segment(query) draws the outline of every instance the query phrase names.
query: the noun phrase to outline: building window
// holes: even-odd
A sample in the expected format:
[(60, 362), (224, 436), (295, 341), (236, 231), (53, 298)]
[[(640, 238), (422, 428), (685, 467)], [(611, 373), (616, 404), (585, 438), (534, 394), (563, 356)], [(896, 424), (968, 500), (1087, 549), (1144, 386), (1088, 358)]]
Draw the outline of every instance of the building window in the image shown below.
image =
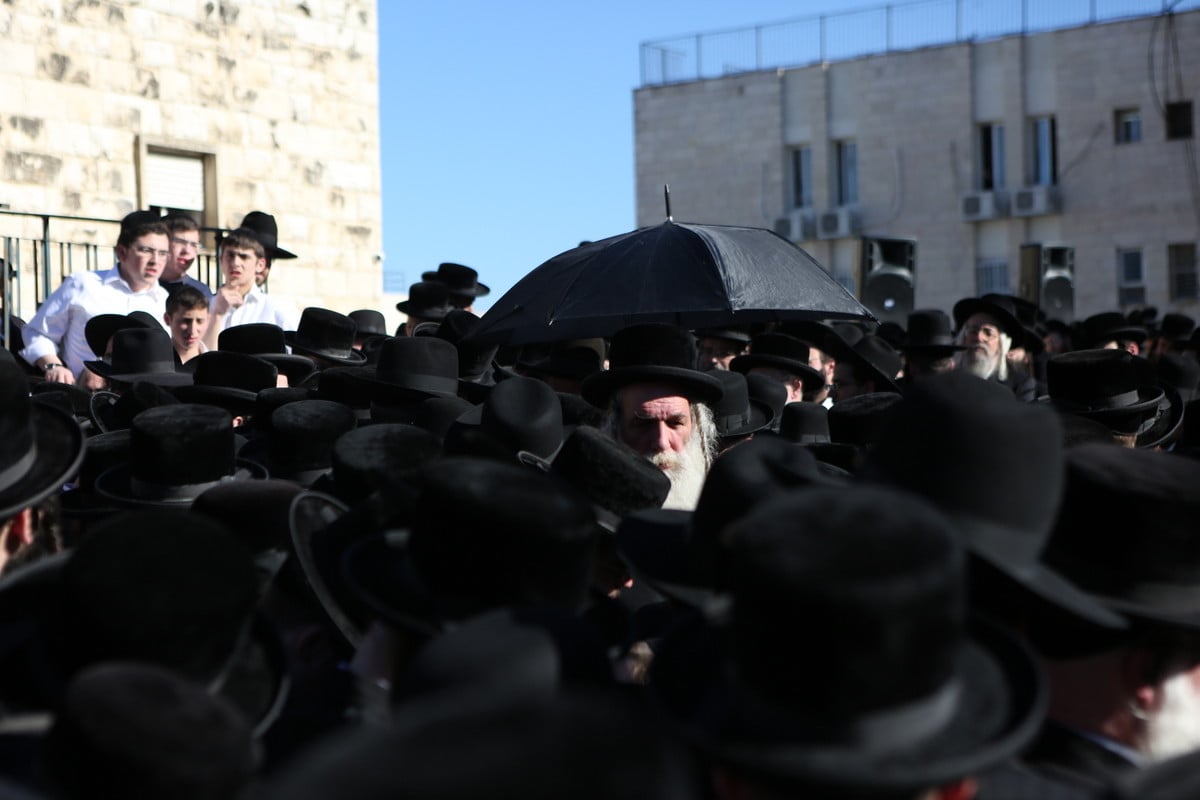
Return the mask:
[(1197, 277), (1197, 249), (1195, 243), (1168, 244), (1168, 264), (1171, 283), (1171, 300), (1186, 300), (1197, 299), (1200, 295)]
[(1119, 249), (1117, 253), (1117, 275), (1118, 302), (1120, 306), (1143, 305), (1146, 301), (1142, 255), (1142, 251), (1138, 249)]
[(1032, 118), (1030, 125), (1030, 185), (1054, 185), (1057, 179), (1056, 126), (1054, 116)]
[(850, 139), (836, 142), (836, 175), (837, 183), (835, 195), (839, 206), (852, 205), (858, 203), (857, 156), (856, 143)]
[(978, 297), (990, 293), (999, 294), (1007, 294), (1011, 292), (1009, 285), (1007, 261), (1002, 259), (982, 259), (977, 262), (976, 272)]
[(813, 206), (812, 173), (812, 152), (810, 147), (804, 146), (792, 150), (792, 205), (796, 208), (807, 208)]
[(1165, 107), (1166, 139), (1189, 139), (1193, 137), (1193, 110), (1191, 101), (1169, 102)]
[(1140, 110), (1136, 109), (1119, 109), (1114, 114), (1114, 130), (1115, 142), (1119, 144), (1139, 142), (1142, 138)]
[(1005, 188), (1005, 161), (1004, 126), (999, 124), (985, 124), (980, 126), (980, 162), (981, 190), (987, 191)]

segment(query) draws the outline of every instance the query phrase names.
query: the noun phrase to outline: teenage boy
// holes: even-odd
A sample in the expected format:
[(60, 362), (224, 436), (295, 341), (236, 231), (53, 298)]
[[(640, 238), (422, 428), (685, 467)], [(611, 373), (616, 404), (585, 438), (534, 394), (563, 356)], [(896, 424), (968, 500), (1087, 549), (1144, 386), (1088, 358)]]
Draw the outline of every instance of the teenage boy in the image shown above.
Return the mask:
[(299, 321), (299, 315), (294, 306), (275, 295), (267, 295), (255, 282), (255, 274), (266, 262), (264, 245), (251, 229), (239, 228), (230, 233), (221, 243), (220, 262), (224, 283), (214, 296), (210, 308), (209, 326), (203, 340), (208, 349), (216, 351), (218, 334), (226, 328), (251, 323), (269, 323), (277, 325), (285, 331), (295, 330)]
[(209, 302), (201, 292), (189, 286), (182, 286), (174, 291), (166, 301), (166, 311), (164, 319), (169, 330), (178, 363), (182, 364), (207, 350), (203, 340), (209, 321)]
[(166, 216), (165, 221), (168, 226), (170, 255), (158, 282), (171, 293), (184, 286), (189, 286), (199, 291), (207, 301), (211, 301), (214, 293), (206, 284), (187, 274), (203, 249), (199, 227), (195, 219), (188, 215), (180, 213)]

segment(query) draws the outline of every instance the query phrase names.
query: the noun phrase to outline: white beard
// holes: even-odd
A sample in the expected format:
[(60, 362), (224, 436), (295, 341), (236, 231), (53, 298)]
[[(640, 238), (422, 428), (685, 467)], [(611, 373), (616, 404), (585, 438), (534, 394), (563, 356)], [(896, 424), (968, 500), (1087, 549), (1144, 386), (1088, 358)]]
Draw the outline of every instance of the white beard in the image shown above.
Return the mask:
[(999, 358), (991, 358), (982, 352), (974, 350), (963, 351), (959, 367), (980, 378), (989, 379), (995, 373), (998, 366)]
[(683, 452), (679, 453), (671, 451), (661, 452), (649, 457), (651, 462), (665, 471), (671, 482), (671, 489), (662, 507), (668, 509), (694, 510), (700, 496), (707, 473), (707, 468), (701, 433), (697, 430), (692, 433)]
[(1140, 751), (1154, 763), (1200, 748), (1200, 693), (1195, 686), (1190, 672), (1184, 671), (1170, 677), (1162, 686), (1163, 700), (1160, 710), (1146, 722), (1144, 739)]

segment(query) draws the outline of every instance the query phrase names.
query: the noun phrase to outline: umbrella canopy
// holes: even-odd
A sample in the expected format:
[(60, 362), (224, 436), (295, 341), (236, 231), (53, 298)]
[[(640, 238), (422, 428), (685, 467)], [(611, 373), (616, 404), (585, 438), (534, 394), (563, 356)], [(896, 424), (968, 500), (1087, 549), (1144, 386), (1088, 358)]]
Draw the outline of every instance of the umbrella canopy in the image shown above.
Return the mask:
[(555, 256), (525, 276), (490, 308), (468, 338), (501, 345), (610, 335), (628, 325), (649, 322), (672, 323), (688, 329), (796, 319), (873, 319), (872, 315), (810, 255), (770, 230), (747, 227), (684, 224), (669, 222), (589, 243)]

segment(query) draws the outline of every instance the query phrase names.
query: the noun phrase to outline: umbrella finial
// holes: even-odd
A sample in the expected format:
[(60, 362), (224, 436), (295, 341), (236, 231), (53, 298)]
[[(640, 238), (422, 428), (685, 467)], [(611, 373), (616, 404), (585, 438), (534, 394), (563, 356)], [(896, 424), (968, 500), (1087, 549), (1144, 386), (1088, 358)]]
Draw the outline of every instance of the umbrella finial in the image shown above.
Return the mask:
[(664, 195), (666, 214), (666, 222), (672, 222), (673, 220), (671, 210), (670, 201), (669, 184), (664, 184)]

